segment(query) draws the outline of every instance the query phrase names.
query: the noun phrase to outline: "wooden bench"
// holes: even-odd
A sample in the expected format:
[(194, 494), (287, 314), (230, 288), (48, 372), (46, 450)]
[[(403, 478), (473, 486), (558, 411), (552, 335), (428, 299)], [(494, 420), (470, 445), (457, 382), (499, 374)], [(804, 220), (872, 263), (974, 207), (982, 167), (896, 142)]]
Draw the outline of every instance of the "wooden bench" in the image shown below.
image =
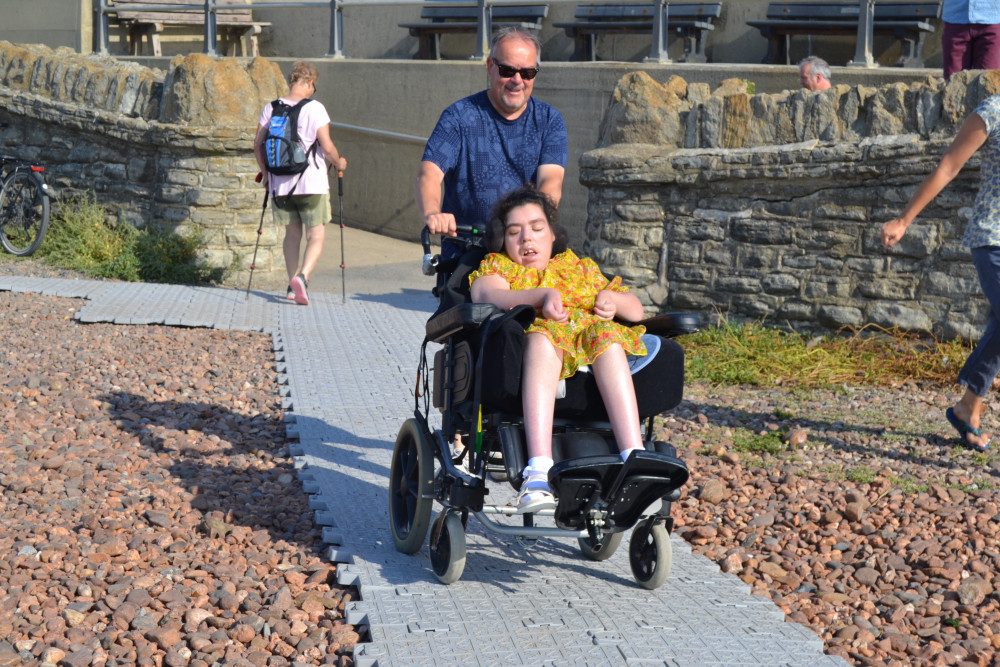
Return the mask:
[[(596, 39), (602, 34), (652, 33), (657, 7), (653, 4), (610, 4), (585, 4), (577, 6), (573, 22), (554, 22), (552, 26), (565, 29), (566, 35), (574, 39), (575, 49), (571, 60), (596, 60)], [(672, 3), (668, 5), (667, 23), (670, 29), (677, 32), (685, 41), (685, 55), (681, 62), (707, 62), (705, 47), (707, 32), (714, 30), (713, 21), (721, 16), (722, 3)]]
[[(205, 23), (205, 0), (113, 0), (116, 21), (128, 30), (130, 55), (142, 55), (142, 42), (144, 36), (153, 56), (161, 56), (160, 35), (166, 27), (203, 27)], [(243, 0), (217, 0), (216, 5), (222, 10), (217, 12), (216, 19), (218, 30), (228, 43), (227, 55), (236, 56), (237, 45), (241, 45), (243, 56), (259, 56), (258, 37), (263, 27), (271, 24), (252, 20), (251, 6)], [(161, 5), (176, 8), (166, 11), (131, 10), (130, 7), (153, 6)], [(221, 9), (231, 6), (235, 9)]]
[[(766, 19), (746, 21), (748, 25), (757, 28), (768, 41), (768, 52), (763, 62), (789, 64), (789, 48), (791, 35), (857, 35), (860, 6), (857, 0), (840, 2), (773, 2), (768, 5)], [(942, 2), (883, 2), (874, 4), (873, 35), (890, 35), (901, 41), (902, 53), (897, 66), (919, 68), (924, 66), (922, 52), (925, 39), (936, 28), (932, 22), (941, 16)]]
[[(399, 23), (399, 27), (407, 28), (412, 36), (419, 37), (419, 46), (415, 58), (440, 60), (440, 38), (443, 34), (464, 33), (477, 33), (478, 7), (474, 4), (447, 3), (425, 6), (421, 11), (420, 17), (423, 22)], [(492, 29), (508, 26), (514, 26), (529, 30), (540, 30), (542, 20), (548, 15), (548, 5), (499, 5), (491, 7)]]

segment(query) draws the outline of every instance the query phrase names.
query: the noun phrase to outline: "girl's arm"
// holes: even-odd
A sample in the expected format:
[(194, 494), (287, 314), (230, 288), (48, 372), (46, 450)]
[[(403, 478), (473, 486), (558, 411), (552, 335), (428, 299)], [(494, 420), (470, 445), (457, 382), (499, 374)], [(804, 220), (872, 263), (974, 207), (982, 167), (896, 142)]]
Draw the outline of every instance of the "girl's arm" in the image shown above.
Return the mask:
[(967, 119), (935, 169), (921, 184), (911, 198), (900, 217), (883, 224), (881, 235), (883, 244), (887, 249), (899, 241), (915, 218), (957, 175), (968, 160), (985, 142), (988, 137), (986, 124), (978, 114), (973, 113)]
[(490, 303), (504, 310), (509, 310), (518, 305), (530, 305), (540, 312), (543, 318), (559, 322), (568, 321), (568, 313), (563, 307), (561, 295), (555, 288), (538, 288), (526, 290), (511, 290), (508, 282), (499, 275), (491, 274), (476, 278), (471, 285), (471, 296), (474, 302), (483, 303)]
[(594, 314), (604, 319), (612, 319), (616, 316), (628, 322), (635, 322), (643, 319), (644, 311), (642, 304), (634, 294), (626, 292), (619, 292), (605, 289), (599, 292), (595, 299)]

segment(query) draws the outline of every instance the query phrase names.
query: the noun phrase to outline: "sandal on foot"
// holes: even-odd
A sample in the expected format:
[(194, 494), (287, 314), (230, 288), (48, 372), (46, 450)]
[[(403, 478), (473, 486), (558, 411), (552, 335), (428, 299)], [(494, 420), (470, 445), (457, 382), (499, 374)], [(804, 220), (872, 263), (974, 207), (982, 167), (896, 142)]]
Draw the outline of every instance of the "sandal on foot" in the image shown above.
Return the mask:
[(978, 438), (982, 439), (982, 432), (980, 428), (975, 428), (959, 419), (952, 408), (946, 409), (946, 417), (949, 422), (958, 433), (962, 445), (974, 451), (981, 452), (988, 452), (989, 442), (987, 441), (977, 445), (968, 440), (968, 435), (972, 435)]
[(547, 476), (543, 475), (532, 475), (524, 481), (517, 499), (517, 514), (532, 513), (544, 510), (555, 509), (556, 505), (555, 498), (549, 487)]

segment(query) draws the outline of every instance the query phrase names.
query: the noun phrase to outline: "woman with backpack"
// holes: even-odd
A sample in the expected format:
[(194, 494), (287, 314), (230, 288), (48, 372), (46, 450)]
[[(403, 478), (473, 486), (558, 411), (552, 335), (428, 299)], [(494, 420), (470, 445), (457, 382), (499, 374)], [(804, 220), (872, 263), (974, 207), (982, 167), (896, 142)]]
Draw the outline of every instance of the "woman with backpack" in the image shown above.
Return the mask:
[[(283, 253), (289, 280), (286, 298), (308, 306), (308, 278), (321, 256), (325, 237), (325, 224), (332, 219), (328, 170), (335, 166), (339, 174), (346, 169), (346, 160), (339, 153), (330, 136), (330, 116), (322, 103), (310, 98), (316, 93), (317, 69), (304, 61), (293, 65), (289, 78), (289, 93), (267, 105), (262, 111), (254, 143), (255, 155), (263, 176), (262, 183), (269, 193), (274, 204), (272, 211), (274, 223), (285, 226)], [(306, 240), (305, 252), (299, 262), (303, 229)]]

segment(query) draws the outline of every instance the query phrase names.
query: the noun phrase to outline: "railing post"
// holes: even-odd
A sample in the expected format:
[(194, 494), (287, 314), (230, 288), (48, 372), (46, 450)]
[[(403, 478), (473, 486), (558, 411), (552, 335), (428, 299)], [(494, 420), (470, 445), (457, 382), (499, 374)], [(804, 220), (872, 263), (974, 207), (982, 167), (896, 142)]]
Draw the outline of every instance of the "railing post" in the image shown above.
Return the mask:
[(670, 63), (667, 49), (669, 28), (669, 4), (668, 0), (658, 0), (656, 3), (656, 13), (654, 17), (652, 36), (652, 42), (649, 56), (645, 58), (645, 62)]
[(205, 30), (204, 53), (210, 56), (217, 56), (217, 37), (216, 4), (216, 0), (205, 0), (205, 20), (204, 22)]
[(93, 0), (94, 24), (93, 48), (101, 55), (108, 55), (108, 50), (109, 19), (107, 14), (108, 4), (108, 0)]
[(874, 0), (859, 0), (859, 16), (856, 52), (853, 60), (847, 63), (847, 66), (872, 68), (877, 67), (872, 56), (874, 10)]
[(477, 0), (477, 45), (476, 52), (472, 58), (475, 60), (485, 60), (488, 54), (490, 40), (492, 35), (491, 14), (491, 6), (488, 0)]
[(330, 37), (330, 45), (327, 57), (330, 58), (341, 59), (345, 58), (343, 50), (343, 8), (341, 0), (330, 0), (331, 14)]

